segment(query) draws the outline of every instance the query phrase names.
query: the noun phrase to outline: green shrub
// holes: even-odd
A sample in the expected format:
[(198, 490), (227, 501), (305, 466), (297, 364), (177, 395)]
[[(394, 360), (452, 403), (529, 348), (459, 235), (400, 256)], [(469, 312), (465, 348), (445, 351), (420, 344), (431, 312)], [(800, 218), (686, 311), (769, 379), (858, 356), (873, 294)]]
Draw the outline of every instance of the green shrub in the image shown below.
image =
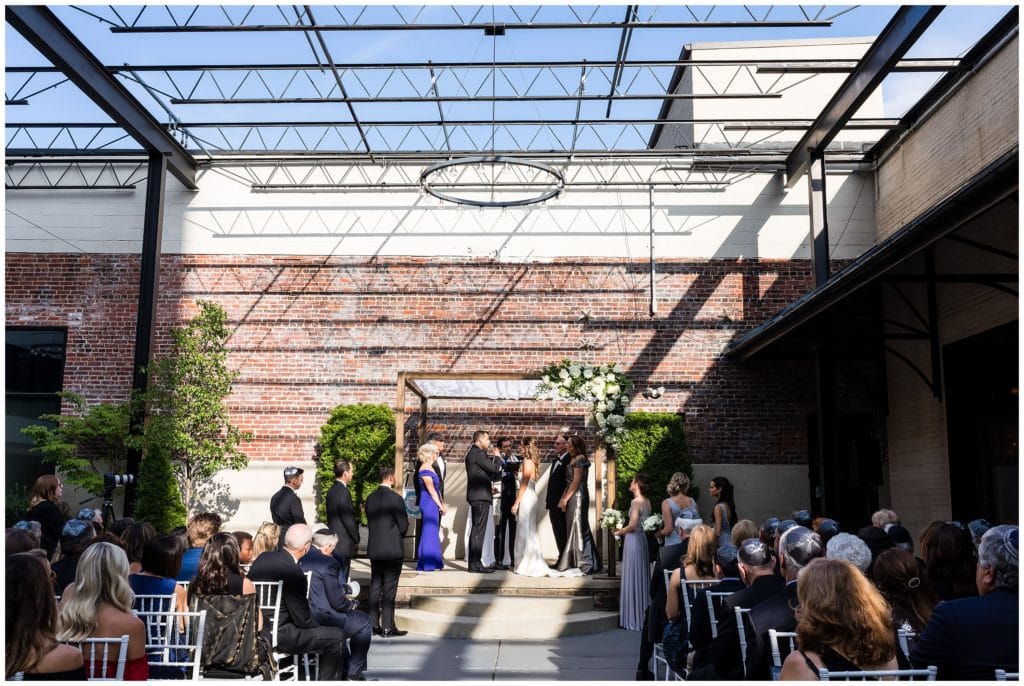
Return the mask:
[(673, 413), (655, 413), (636, 411), (627, 415), (625, 422), (626, 433), (617, 452), (616, 483), (616, 507), (626, 515), (632, 498), (628, 488), (636, 472), (644, 472), (651, 478), (651, 491), (649, 495), (654, 511), (658, 512), (659, 503), (667, 496), (665, 489), (673, 473), (681, 471), (692, 479), (693, 473), (686, 443), (683, 416)]
[(28, 509), (29, 496), (29, 492), (26, 486), (20, 483), (14, 483), (9, 486), (6, 492), (5, 499), (5, 527), (10, 527), (19, 521), (23, 520)]
[(187, 520), (186, 511), (167, 451), (152, 448), (144, 457), (140, 466), (140, 472), (133, 515), (136, 520), (148, 522), (159, 532), (168, 532), (176, 527), (185, 525)]
[[(395, 445), (395, 420), (391, 409), (384, 405), (356, 405), (339, 405), (332, 412), (329, 419), (321, 428), (321, 434), (318, 446), (318, 461), (316, 477), (317, 499), (317, 521), (326, 522), (325, 504), (327, 492), (335, 480), (333, 467), (336, 460), (346, 460), (352, 464), (353, 480), (350, 486), (355, 508), (364, 524), (366, 523), (362, 508), (365, 497), (379, 486), (379, 470), (382, 465), (394, 463)], [(403, 478), (399, 473), (395, 479)]]

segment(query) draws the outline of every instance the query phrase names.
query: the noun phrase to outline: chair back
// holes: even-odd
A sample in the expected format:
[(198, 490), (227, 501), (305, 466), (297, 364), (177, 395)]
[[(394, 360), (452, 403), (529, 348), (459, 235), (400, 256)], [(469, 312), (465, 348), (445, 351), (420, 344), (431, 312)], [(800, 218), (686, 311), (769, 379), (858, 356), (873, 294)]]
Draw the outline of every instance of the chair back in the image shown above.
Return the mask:
[(311, 584), (312, 571), (305, 571), (304, 574), (306, 581), (306, 596), (308, 600)]
[[(83, 655), (88, 680), (100, 680), (123, 681), (127, 657), (129, 636), (125, 634), (119, 637), (93, 638), (84, 639), (77, 644)], [(112, 661), (116, 661), (116, 668), (113, 676), (107, 676), (107, 664)]]
[(1019, 672), (1008, 672), (1002, 669), (995, 669), (995, 680), (1000, 681), (1004, 681), (1011, 680), (1015, 681), (1019, 680)]
[(276, 648), (278, 639), (278, 617), (280, 613), (281, 599), (281, 593), (283, 582), (279, 581), (257, 581), (253, 582), (257, 595), (259, 608), (263, 614), (264, 621), (270, 623), (271, 629), (271, 645)]
[(683, 570), (680, 568), (681, 595), (688, 628), (692, 626), (692, 605), (693, 599), (697, 591), (710, 587), (718, 583), (718, 580), (696, 580), (690, 581), (685, 579)]
[(785, 655), (787, 655), (795, 649), (795, 643), (797, 635), (795, 632), (783, 632), (771, 629), (768, 631), (773, 664), (771, 672), (772, 680), (778, 680), (778, 676), (781, 671), (784, 656), (780, 648), (780, 639), (787, 641), (788, 645)]
[(9, 678), (8, 681), (23, 681), (24, 679), (24, 672), (17, 672)]
[(909, 657), (912, 647), (912, 643), (916, 638), (916, 634), (915, 632), (900, 628), (897, 632), (898, 642), (901, 649), (905, 656)]
[(724, 599), (732, 594), (732, 592), (726, 591), (717, 591), (707, 590), (705, 593), (710, 624), (712, 638), (717, 638), (718, 634), (718, 624), (717, 613), (723, 606)]
[(177, 596), (173, 594), (135, 594), (133, 602), (132, 609), (142, 613), (170, 612), (174, 610), (176, 606)]
[(142, 619), (146, 627), (146, 640), (147, 646), (165, 641), (169, 635), (170, 615), (176, 608), (176, 598), (175, 594), (163, 595), (151, 595), (141, 594), (134, 597), (133, 606), (133, 614)]
[(909, 680), (924, 676), (926, 681), (936, 681), (937, 666), (930, 666), (925, 669), (883, 670), (831, 671), (825, 668), (818, 668), (820, 681), (841, 680), (864, 680), (895, 679), (905, 678)]
[[(199, 680), (201, 671), (203, 642), (207, 614), (205, 610), (197, 612), (158, 611), (149, 612), (136, 612), (137, 616), (147, 625), (147, 635), (146, 650), (151, 671), (156, 667), (164, 668), (161, 672), (169, 673), (180, 671), (186, 680)], [(164, 633), (158, 634), (150, 632), (150, 627), (160, 627)]]
[(741, 658), (741, 664), (743, 671), (744, 677), (746, 677), (746, 658), (747, 652), (746, 625), (746, 615), (750, 613), (750, 608), (735, 607), (734, 610), (736, 621)]

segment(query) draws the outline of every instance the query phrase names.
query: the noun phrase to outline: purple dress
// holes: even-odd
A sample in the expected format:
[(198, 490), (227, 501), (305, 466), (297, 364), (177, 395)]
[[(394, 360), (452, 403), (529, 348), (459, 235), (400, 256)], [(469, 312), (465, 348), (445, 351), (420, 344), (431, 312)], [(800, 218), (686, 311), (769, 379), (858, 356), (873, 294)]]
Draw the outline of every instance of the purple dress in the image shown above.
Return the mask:
[(434, 571), (443, 569), (444, 564), (441, 553), (440, 540), (440, 512), (438, 506), (426, 488), (426, 480), (431, 479), (435, 493), (440, 493), (440, 483), (438, 475), (431, 470), (425, 469), (419, 472), (417, 476), (421, 481), (422, 488), (420, 493), (419, 504), (422, 516), (422, 530), (419, 545), (417, 551), (417, 571)]

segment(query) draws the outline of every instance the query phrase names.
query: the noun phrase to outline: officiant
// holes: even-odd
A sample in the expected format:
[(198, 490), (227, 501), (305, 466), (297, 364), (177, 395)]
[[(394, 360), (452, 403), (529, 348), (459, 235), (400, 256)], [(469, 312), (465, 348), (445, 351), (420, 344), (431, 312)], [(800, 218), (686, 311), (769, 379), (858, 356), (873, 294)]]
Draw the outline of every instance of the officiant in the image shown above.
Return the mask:
[[(500, 468), (500, 515), (494, 539), (495, 570), (507, 570), (515, 567), (514, 553), (516, 536), (516, 520), (512, 513), (512, 507), (519, 489), (518, 475), (522, 459), (512, 451), (512, 438), (502, 437), (497, 440), (498, 454), (497, 461)], [(505, 564), (506, 542), (508, 543), (508, 564)]]

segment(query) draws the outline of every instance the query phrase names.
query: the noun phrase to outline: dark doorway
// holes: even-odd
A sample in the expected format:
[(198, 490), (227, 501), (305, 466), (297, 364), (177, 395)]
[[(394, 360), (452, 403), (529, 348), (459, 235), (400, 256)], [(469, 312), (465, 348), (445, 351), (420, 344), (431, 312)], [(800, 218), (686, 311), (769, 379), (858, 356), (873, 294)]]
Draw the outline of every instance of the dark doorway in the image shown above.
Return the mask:
[(853, 532), (870, 523), (871, 514), (879, 508), (878, 488), (883, 482), (880, 442), (871, 414), (841, 414), (836, 417), (835, 442), (830, 458), (830, 464), (824, 464), (818, 458), (816, 417), (812, 415), (808, 419), (809, 475), (812, 488), (811, 498), (815, 515), (821, 513), (839, 521), (844, 531)]
[(947, 433), (953, 518), (966, 522), (981, 516), (994, 523), (1018, 522), (1018, 355), (1019, 323), (1013, 322), (945, 346), (943, 356), (944, 362)]

